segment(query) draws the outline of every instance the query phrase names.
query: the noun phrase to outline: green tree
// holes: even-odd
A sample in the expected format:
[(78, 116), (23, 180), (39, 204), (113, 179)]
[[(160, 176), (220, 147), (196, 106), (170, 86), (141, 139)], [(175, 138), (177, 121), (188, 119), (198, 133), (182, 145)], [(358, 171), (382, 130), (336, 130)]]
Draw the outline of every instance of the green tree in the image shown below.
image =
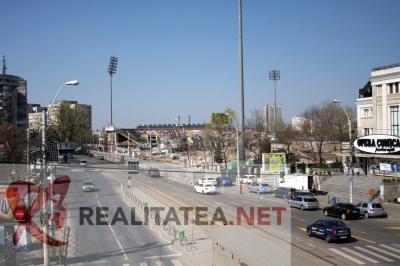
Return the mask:
[(0, 125), (0, 145), (2, 148), (0, 151), (0, 161), (4, 162), (15, 163), (22, 163), (24, 160), (24, 156), (26, 151), (27, 143), (26, 130), (16, 127), (15, 124), (7, 122), (7, 123)]
[(71, 105), (69, 102), (65, 101), (60, 103), (59, 108), (55, 112), (54, 118), (48, 126), (47, 134), (49, 141), (74, 141), (78, 142), (84, 136), (81, 134), (86, 134), (88, 125), (88, 122), (86, 117), (87, 113), (86, 109), (78, 105)]

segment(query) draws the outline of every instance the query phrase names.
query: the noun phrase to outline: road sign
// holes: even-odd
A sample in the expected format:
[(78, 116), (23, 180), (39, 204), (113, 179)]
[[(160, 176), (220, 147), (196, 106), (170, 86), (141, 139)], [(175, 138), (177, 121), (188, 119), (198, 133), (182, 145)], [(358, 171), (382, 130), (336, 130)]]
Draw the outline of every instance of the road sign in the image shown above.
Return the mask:
[(353, 176), (351, 176), (349, 180), (350, 182), (354, 182), (355, 181), (355, 177)]
[(375, 195), (375, 190), (374, 189), (371, 189), (370, 188), (369, 193), (371, 196)]
[(265, 191), (265, 187), (262, 186), (261, 189), (262, 193), (263, 192)]
[(332, 200), (333, 203), (336, 203), (337, 200), (336, 197), (333, 197)]

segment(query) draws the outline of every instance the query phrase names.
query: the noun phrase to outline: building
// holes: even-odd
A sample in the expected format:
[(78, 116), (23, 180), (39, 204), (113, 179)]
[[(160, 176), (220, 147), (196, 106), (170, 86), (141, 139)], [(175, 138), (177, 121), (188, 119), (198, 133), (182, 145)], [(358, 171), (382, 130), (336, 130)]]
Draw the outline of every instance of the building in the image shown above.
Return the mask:
[[(263, 105), (262, 111), (263, 113), (263, 122), (265, 129), (266, 127), (269, 132), (275, 131), (275, 125), (274, 121), (275, 111), (275, 106), (273, 103), (272, 105), (268, 104), (267, 105)], [(281, 104), (277, 104), (276, 107), (276, 119), (278, 122), (281, 118), (282, 120), (282, 106)]]
[[(359, 90), (359, 97), (356, 101), (357, 115), (358, 134), (363, 141), (354, 143), (356, 144), (368, 143), (367, 147), (375, 146), (373, 152), (363, 152), (364, 146), (360, 147), (356, 152), (355, 156), (359, 158), (357, 161), (363, 164), (365, 171), (368, 166), (382, 162), (397, 164), (400, 160), (400, 156), (398, 152), (393, 152), (396, 147), (383, 147), (387, 152), (383, 151), (378, 145), (378, 141), (383, 143), (383, 140), (390, 140), (397, 139), (400, 135), (399, 127), (400, 123), (400, 115), (399, 111), (400, 101), (400, 63), (373, 68), (368, 82), (363, 88)], [(376, 142), (374, 138), (378, 138)]]
[(28, 104), (28, 128), (33, 129), (37, 129), (42, 126), (42, 122), (41, 124), (42, 118), (42, 110), (45, 110), (46, 112), (47, 108), (45, 107), (41, 107), (40, 104)]
[(14, 123), (17, 127), (25, 129), (28, 125), (28, 116), (27, 93), (27, 81), (20, 77), (6, 74), (6, 63), (5, 57), (3, 54), (3, 62), (2, 71), (0, 75), (0, 125), (9, 122)]
[[(82, 108), (85, 108), (87, 112), (86, 117), (86, 118), (88, 122), (87, 130), (90, 131), (92, 131), (92, 105), (80, 104), (76, 101), (59, 101), (61, 102), (54, 103), (49, 111), (48, 116), (48, 120), (51, 121), (55, 119), (55, 115), (60, 106), (61, 103), (63, 102), (67, 102), (69, 103), (71, 108), (75, 108), (75, 106), (78, 106)], [(49, 105), (46, 107), (48, 108), (51, 106)]]
[(292, 128), (295, 130), (299, 130), (301, 129), (301, 125), (307, 120), (303, 117), (292, 117)]

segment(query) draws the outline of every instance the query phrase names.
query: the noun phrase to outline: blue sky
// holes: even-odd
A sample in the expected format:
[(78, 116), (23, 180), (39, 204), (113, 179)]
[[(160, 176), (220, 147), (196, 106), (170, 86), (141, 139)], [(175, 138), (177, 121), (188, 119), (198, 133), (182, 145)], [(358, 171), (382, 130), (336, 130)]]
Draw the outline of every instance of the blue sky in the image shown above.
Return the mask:
[[(181, 117), (181, 122), (199, 123), (208, 122), (212, 112), (221, 112), (227, 107), (239, 111), (238, 42), (238, 0), (138, 0), (32, 1), (24, 0), (16, 1), (6, 0), (0, 2), (2, 21), (0, 52), (7, 60), (7, 74), (19, 76), (28, 81), (28, 102), (46, 105), (50, 103), (63, 83), (75, 79), (80, 80), (80, 86), (65, 86), (56, 100), (75, 100), (80, 103), (92, 105), (93, 131), (106, 126), (111, 122), (110, 93), (110, 77), (107, 70), (111, 55), (119, 58), (117, 72), (113, 77), (113, 122), (115, 126), (135, 128), (140, 124), (160, 124), (175, 123), (174, 118)], [(283, 117), (286, 123), (313, 104), (339, 99), (346, 106), (354, 106), (359, 91), (368, 81), (372, 68), (400, 62), (400, 1), (393, 0), (337, 1), (289, 1), (243, 0), (242, 6), (245, 115), (249, 115), (249, 111), (262, 108), (262, 104), (274, 104), (274, 83), (269, 79), (268, 72), (274, 69), (280, 70), (281, 78), (277, 83), (277, 103), (282, 105)]]

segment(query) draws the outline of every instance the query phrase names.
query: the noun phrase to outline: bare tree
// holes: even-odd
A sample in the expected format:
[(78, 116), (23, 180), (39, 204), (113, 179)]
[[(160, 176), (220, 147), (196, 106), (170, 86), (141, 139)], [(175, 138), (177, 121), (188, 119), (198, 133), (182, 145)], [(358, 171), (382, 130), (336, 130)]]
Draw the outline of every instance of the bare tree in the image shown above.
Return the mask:
[(251, 115), (247, 120), (247, 126), (249, 127), (250, 131), (246, 138), (247, 146), (251, 153), (254, 158), (254, 162), (258, 164), (262, 164), (262, 153), (269, 153), (271, 148), (270, 141), (268, 137), (267, 130), (263, 122), (263, 117), (261, 109), (250, 110)]
[(0, 125), (0, 144), (1, 148), (0, 153), (0, 161), (6, 162), (17, 163), (22, 163), (24, 159), (24, 155), (26, 150), (27, 144), (26, 131), (17, 127), (12, 123), (7, 123)]

